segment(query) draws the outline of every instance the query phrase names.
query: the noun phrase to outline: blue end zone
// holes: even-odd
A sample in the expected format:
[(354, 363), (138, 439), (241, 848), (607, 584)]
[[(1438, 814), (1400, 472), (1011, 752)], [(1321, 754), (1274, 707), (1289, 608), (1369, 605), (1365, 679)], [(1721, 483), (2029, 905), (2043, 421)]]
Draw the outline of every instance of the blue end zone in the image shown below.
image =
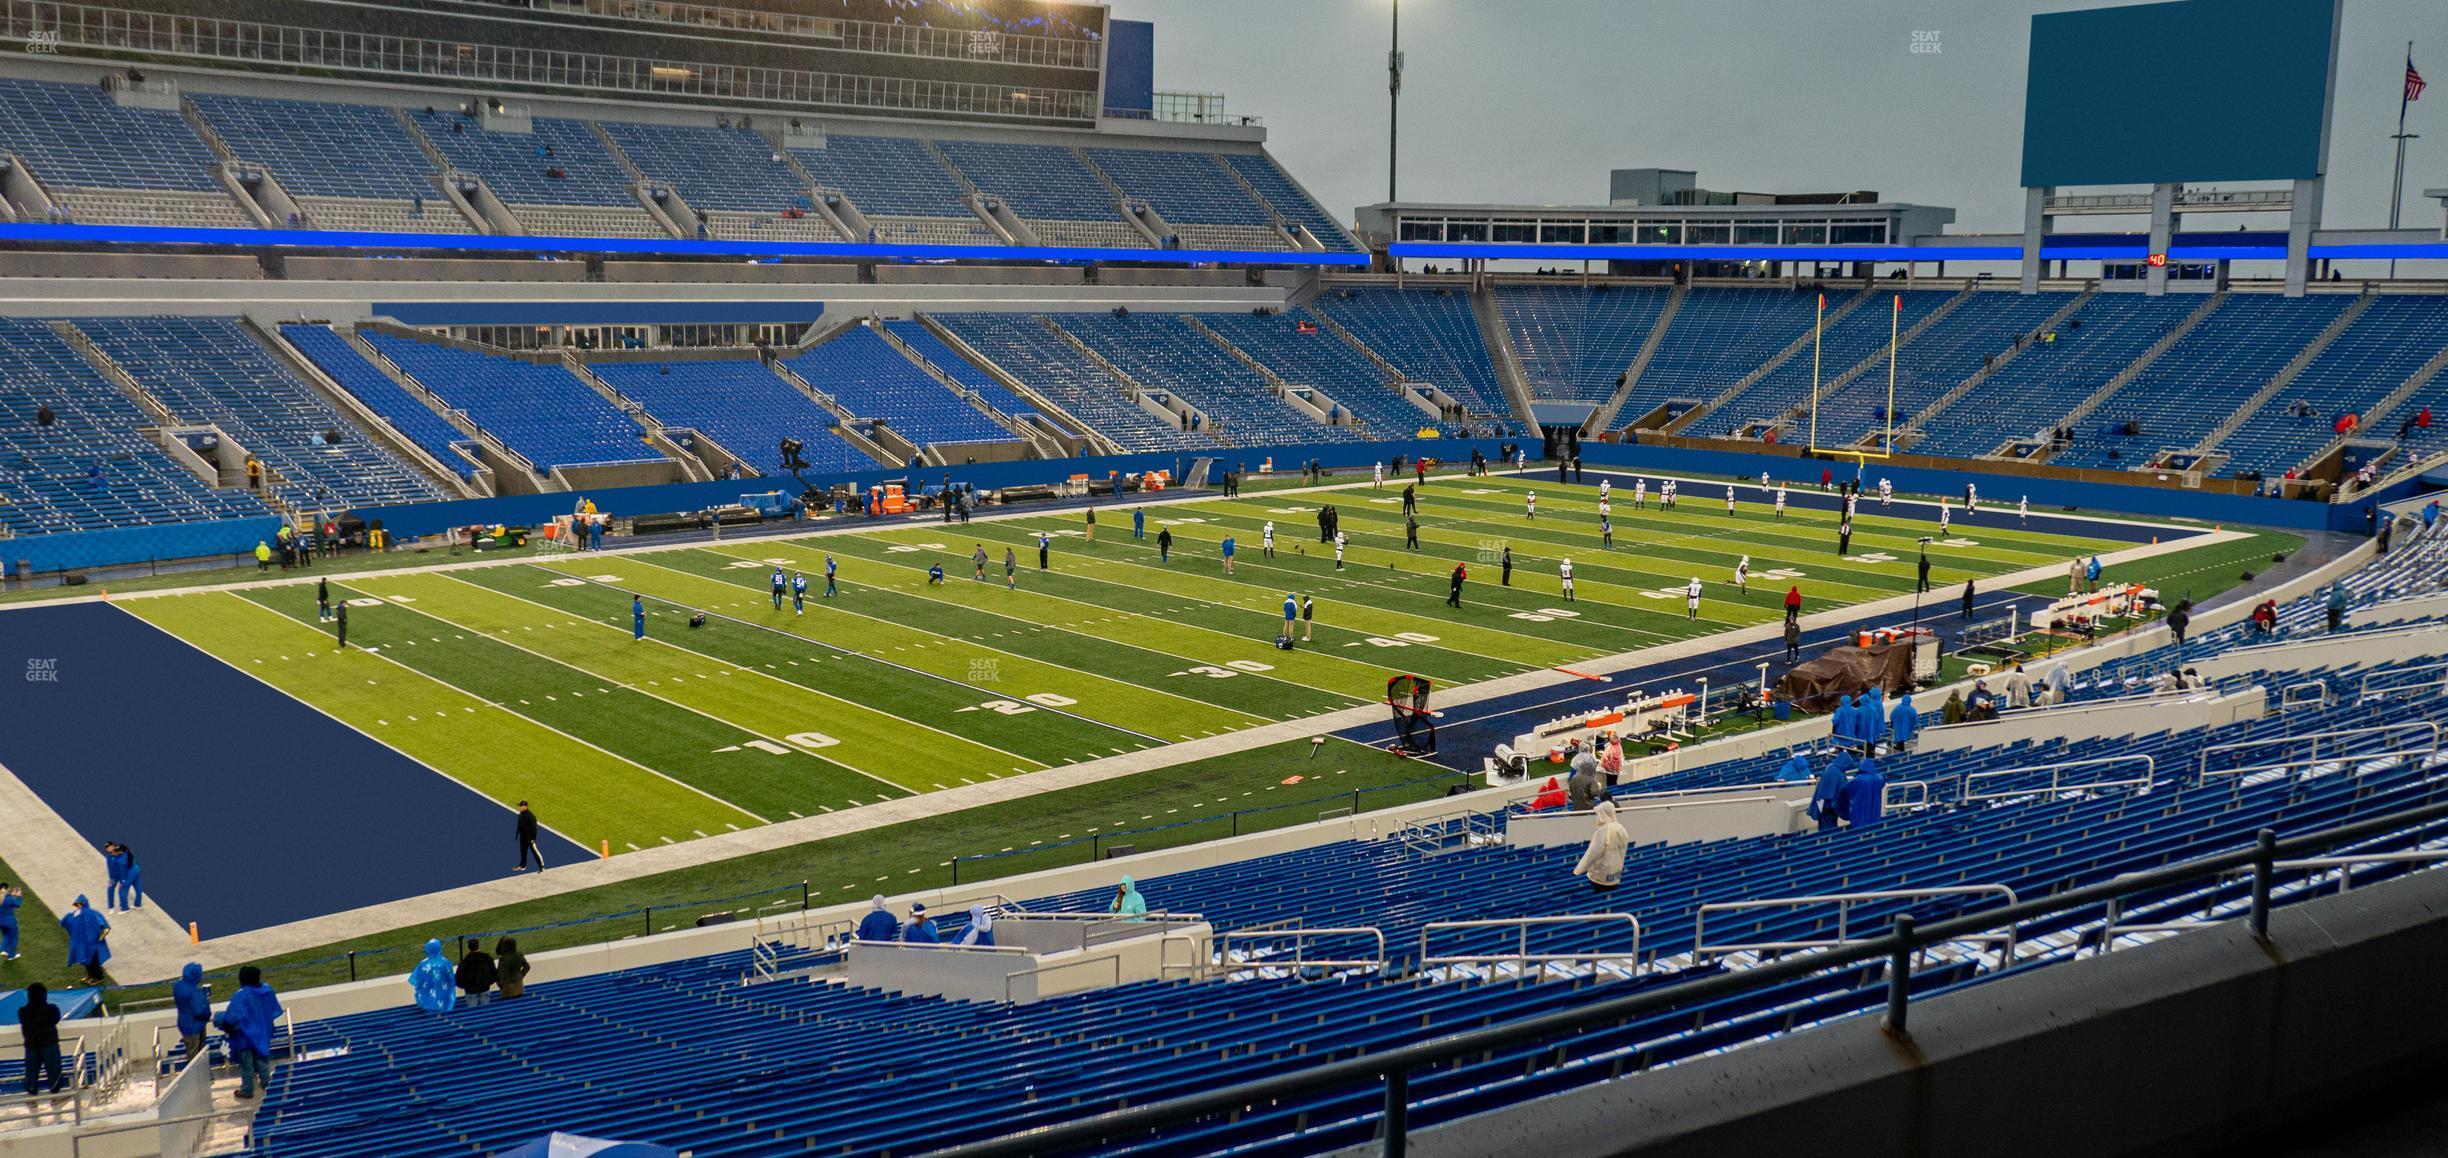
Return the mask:
[[(0, 761), (90, 841), (119, 840), (138, 854), (148, 900), (212, 938), (498, 878), (516, 862), (509, 810), (109, 604), (88, 603), (0, 611)], [(547, 832), (544, 852), (552, 863), (568, 865), (593, 854)], [(55, 661), (56, 682), (27, 678), (41, 661)], [(105, 883), (97, 869), (89, 893), (99, 904)]]

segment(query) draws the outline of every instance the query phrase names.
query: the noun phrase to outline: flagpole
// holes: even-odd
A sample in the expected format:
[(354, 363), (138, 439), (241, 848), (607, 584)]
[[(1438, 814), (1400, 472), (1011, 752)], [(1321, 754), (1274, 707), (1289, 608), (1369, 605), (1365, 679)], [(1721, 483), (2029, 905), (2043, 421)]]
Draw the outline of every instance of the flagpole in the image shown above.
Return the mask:
[[(2414, 68), (2411, 56), (2413, 41), (2408, 41), (2405, 72), (2401, 77), (2401, 93), (2400, 114), (2395, 139), (2395, 161), (2391, 201), (2388, 217), (2388, 227), (2392, 232), (2398, 229), (2400, 222), (2406, 147), (2409, 138), (2405, 129), (2407, 110), (2411, 95), (2411, 89), (2405, 78), (2412, 76)], [(2396, 261), (2392, 256), (2389, 265), (2389, 277), (2394, 278)]]

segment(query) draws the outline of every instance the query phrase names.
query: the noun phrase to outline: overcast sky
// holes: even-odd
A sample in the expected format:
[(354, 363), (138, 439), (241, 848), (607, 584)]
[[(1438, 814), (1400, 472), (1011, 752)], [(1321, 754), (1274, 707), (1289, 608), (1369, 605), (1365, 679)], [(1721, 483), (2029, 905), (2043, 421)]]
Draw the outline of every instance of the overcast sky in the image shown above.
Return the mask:
[[(2020, 229), (2020, 135), (2030, 15), (2104, 5), (2098, 0), (1406, 0), (1400, 8), (1406, 67), (1401, 126), (1401, 194), (1405, 200), (1603, 204), (1610, 167), (1696, 168), (1704, 188), (1766, 191), (1876, 190), (1888, 199), (1956, 207), (1959, 233)], [(1264, 117), (1271, 150), (1341, 219), (1386, 195), (1388, 0), (1110, 0), (1114, 16), (1155, 22), (1157, 89), (1224, 92), (1231, 112)], [(2334, 229), (2384, 225), (2406, 40), (2429, 81), (2448, 82), (2448, 1), (2346, 0), (2324, 224)], [(2448, 185), (2448, 85), (2437, 84), (2411, 111), (2408, 130), (2425, 134), (2409, 153), (2405, 224), (2438, 229), (2441, 210), (2417, 191)], [(1940, 52), (1910, 52), (1915, 31), (1935, 31)]]

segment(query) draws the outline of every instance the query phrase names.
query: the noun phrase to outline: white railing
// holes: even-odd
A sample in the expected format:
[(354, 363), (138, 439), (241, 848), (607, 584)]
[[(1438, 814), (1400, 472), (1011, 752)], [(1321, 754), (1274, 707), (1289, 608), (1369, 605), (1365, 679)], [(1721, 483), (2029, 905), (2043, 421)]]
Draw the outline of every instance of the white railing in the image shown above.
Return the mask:
[(2358, 702), (2404, 695), (2437, 695), (2448, 693), (2448, 660), (2413, 667), (2368, 673), (2362, 678), (2357, 697)]
[[(2274, 861), (2271, 868), (2278, 871), (2302, 871), (2314, 874), (2301, 883), (2307, 897), (2317, 892), (2324, 870), (2335, 869), (2339, 894), (2352, 890), (2353, 868), (2379, 864), (2435, 864), (2448, 861), (2448, 850), (2409, 850), (2398, 852), (2356, 854)], [(2203, 915), (2191, 919), (2143, 923), (2122, 922), (2125, 903), (2121, 897), (2109, 900), (2096, 952), (2112, 952), (2119, 936), (2190, 931), (2218, 922), (2214, 914), (2220, 906), (2218, 887), (2215, 883), (2196, 893), (2205, 900)], [(2249, 877), (2253, 869), (2239, 868), (2219, 874), (2219, 879)], [(2117, 879), (2143, 874), (2127, 873)]]
[[(1288, 923), (1280, 927), (1252, 927), (1223, 934), (1217, 941), (1217, 957), (1225, 969), (1235, 968), (1232, 953), (1236, 942), (1247, 944), (1290, 940), (1291, 958), (1272, 957), (1261, 960), (1248, 958), (1246, 948), (1240, 966), (1249, 968), (1332, 969), (1370, 968), (1383, 972), (1388, 962), (1385, 937), (1381, 929), (1368, 926), (1332, 927), (1308, 927)], [(1307, 953), (1310, 941), (1328, 937), (1363, 937), (1371, 939), (1375, 945), (1374, 957), (1342, 958), (1311, 958)]]
[(2306, 706), (2324, 710), (2329, 704), (2331, 698), (2328, 683), (2322, 680), (2309, 680), (2287, 685), (2281, 689), (2279, 708), (2282, 713)]
[[(1438, 921), (1426, 923), (1420, 932), (1419, 967), (1423, 969), (1463, 965), (1499, 965), (1536, 966), (1542, 969), (1555, 964), (1585, 964), (1593, 966), (1608, 962), (1629, 962), (1634, 973), (1640, 970), (1641, 926), (1635, 915), (1624, 913), (1598, 913), (1550, 916)], [(1568, 953), (1530, 953), (1527, 941), (1532, 928), (1575, 924), (1601, 926), (1592, 932), (1595, 937), (1607, 927), (1628, 926), (1631, 932), (1631, 946), (1625, 951), (1595, 949)], [(1483, 929), (1507, 927), (1516, 931), (1516, 945), (1512, 952), (1430, 955), (1428, 945), (1433, 934), (1442, 930)]]
[[(1885, 926), (1856, 937), (1850, 926), (1852, 908), (1864, 902), (1928, 899), (1955, 896), (1992, 896), (2002, 898), (2007, 907), (2019, 903), (2016, 894), (2005, 885), (1986, 884), (1918, 889), (1872, 891), (1714, 903), (1701, 906), (1695, 915), (1693, 956), (1699, 958), (1739, 953), (1779, 952), (1818, 949), (1872, 939), (1889, 933)], [(1833, 903), (1837, 910), (1835, 936), (1808, 939), (1712, 944), (1707, 937), (1709, 915), (1772, 908), (1795, 908)], [(2016, 942), (2016, 928), (2010, 924), (2004, 931), (1968, 939), (2001, 945), (2001, 960), (2012, 961)]]
[(2222, 752), (2272, 748), (2290, 749), (2297, 745), (2308, 744), (2311, 749), (2302, 760), (2287, 760), (2284, 764), (2321, 762), (2321, 741), (2363, 736), (2424, 732), (2428, 734), (2428, 744), (2418, 753), (2411, 749), (2382, 752), (2344, 753), (2333, 744), (2327, 759), (2337, 759), (2349, 755), (2372, 758), (2420, 754), (2438, 754), (2441, 742), (2441, 725), (2435, 721), (2416, 720), (2384, 725), (2339, 729), (2295, 735), (2240, 741), (2206, 747), (2202, 750), (2197, 774), (2204, 779), (2213, 774), (2209, 764), (2213, 755)]
[[(2155, 780), (2155, 759), (2148, 754), (2135, 753), (2021, 768), (1973, 772), (1964, 777), (1961, 798), (1964, 802), (2017, 797), (2073, 790), (2086, 790), (2115, 787), (2138, 787), (2146, 791)], [(2089, 767), (2121, 765), (2137, 762), (2143, 766), (2143, 774), (2138, 778), (2091, 780), (2076, 784), (2064, 783), (2065, 771)], [(1975, 782), (2035, 775), (2042, 772), (2050, 773), (2048, 785), (2005, 788), (1988, 791), (1977, 791)]]
[(1924, 780), (1903, 780), (1886, 782), (1882, 791), (1882, 811), (1910, 808), (1925, 808), (1930, 805), (1929, 782)]

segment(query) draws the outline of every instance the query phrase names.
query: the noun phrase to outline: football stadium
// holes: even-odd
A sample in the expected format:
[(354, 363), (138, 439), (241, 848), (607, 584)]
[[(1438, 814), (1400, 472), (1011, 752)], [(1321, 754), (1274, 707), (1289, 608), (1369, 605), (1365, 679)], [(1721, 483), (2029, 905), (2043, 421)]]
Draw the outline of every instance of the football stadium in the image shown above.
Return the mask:
[(0, 0), (0, 1155), (1676, 1155), (1801, 1148), (1836, 1156), (2445, 1154), (2448, 851), (2448, 167), (2422, 73), (2448, 23), (2411, 0), (2016, 0), (1932, 18), (1889, 0), (1527, 4), (1252, 0)]

